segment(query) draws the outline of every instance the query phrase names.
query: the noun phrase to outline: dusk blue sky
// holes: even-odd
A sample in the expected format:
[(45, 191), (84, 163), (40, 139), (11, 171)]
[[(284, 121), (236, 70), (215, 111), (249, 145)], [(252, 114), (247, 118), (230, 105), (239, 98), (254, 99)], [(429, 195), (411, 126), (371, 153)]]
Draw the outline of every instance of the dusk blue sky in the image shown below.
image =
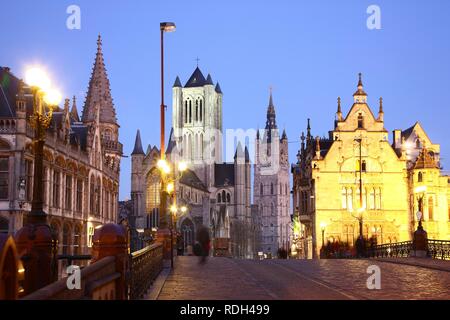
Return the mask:
[[(286, 129), (289, 140), (290, 161), (294, 163), (299, 144), (299, 136), (305, 128), (307, 118), (311, 118), (313, 134), (323, 136), (333, 128), (337, 97), (341, 96), (344, 115), (349, 111), (357, 82), (357, 74), (361, 72), (370, 107), (376, 112), (380, 95), (384, 100), (386, 130), (405, 129), (419, 120), (433, 142), (440, 143), (444, 169), (450, 169), (450, 107), (450, 1), (382, 1), (378, 0), (312, 1), (191, 1), (181, 0), (163, 1), (39, 0), (0, 0), (2, 39), (0, 53), (0, 65), (9, 66), (16, 75), (23, 76), (26, 66), (35, 63), (45, 66), (66, 97), (77, 95), (79, 111), (82, 107), (95, 56), (97, 35), (102, 34), (104, 55), (120, 127), (120, 140), (124, 145), (125, 155), (129, 155), (133, 148), (136, 131), (139, 127), (144, 145), (159, 143), (159, 125), (160, 83), (159, 22), (174, 21), (177, 25), (177, 32), (166, 35), (166, 103), (169, 107), (167, 131), (170, 127), (172, 94), (171, 88), (177, 74), (185, 83), (195, 68), (197, 56), (203, 74), (211, 73), (214, 81), (219, 81), (224, 95), (224, 128), (254, 128), (264, 126), (270, 85), (272, 86), (278, 126)], [(120, 200), (130, 196), (130, 158), (123, 158), (121, 167)], [(367, 7), (376, 3), (381, 9), (381, 30), (369, 30), (366, 25)], [(81, 8), (81, 30), (66, 29), (67, 7), (73, 3)]]

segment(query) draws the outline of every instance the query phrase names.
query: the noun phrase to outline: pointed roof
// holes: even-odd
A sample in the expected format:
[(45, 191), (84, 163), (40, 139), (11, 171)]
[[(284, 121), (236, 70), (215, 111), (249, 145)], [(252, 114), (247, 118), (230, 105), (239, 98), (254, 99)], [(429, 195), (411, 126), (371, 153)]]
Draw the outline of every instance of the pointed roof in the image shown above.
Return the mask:
[(150, 143), (147, 147), (146, 155), (147, 155), (151, 152), (152, 148), (152, 147)]
[(185, 87), (199, 87), (204, 86), (206, 81), (204, 76), (198, 66), (196, 68), (191, 76), (185, 85)]
[(213, 85), (213, 81), (211, 76), (209, 73), (205, 82), (205, 85)]
[(242, 158), (243, 155), (244, 157), (244, 153), (241, 142), (239, 140), (234, 157), (235, 161), (238, 158)]
[(358, 96), (356, 95), (363, 96), (367, 96), (363, 88), (362, 77), (362, 73), (359, 73), (359, 79), (357, 87), (357, 91), (352, 95), (354, 96)]
[(245, 154), (245, 162), (248, 163), (250, 162), (250, 158), (248, 148), (249, 147), (245, 146), (245, 152), (244, 150)]
[(219, 82), (217, 82), (215, 89), (216, 93), (222, 94), (222, 92), (221, 88), (219, 84)]
[(80, 120), (78, 113), (78, 112), (76, 104), (76, 96), (74, 95), (72, 100), (72, 102), (73, 100), (71, 109), (70, 114), (72, 118), (75, 122), (79, 122)]
[(143, 150), (142, 145), (140, 133), (140, 132), (139, 128), (137, 131), (134, 148), (132, 154), (130, 155), (145, 155)]
[(270, 93), (268, 109), (267, 110), (266, 130), (277, 129), (276, 121), (276, 117), (275, 108), (273, 102), (272, 90)]
[(166, 155), (171, 153), (173, 150), (175, 148), (176, 144), (174, 137), (174, 131), (173, 127), (172, 127), (170, 132), (168, 144), (166, 151)]
[(174, 88), (177, 87), (182, 87), (182, 86), (179, 76), (177, 76), (173, 86)]
[(281, 140), (287, 140), (287, 135), (285, 129), (283, 129), (282, 137)]
[(92, 73), (90, 78), (88, 90), (83, 110), (82, 119), (83, 122), (93, 122), (96, 118), (96, 113), (95, 108), (100, 107), (100, 122), (112, 123), (117, 124), (116, 114), (110, 90), (110, 84), (105, 67), (102, 49), (102, 42), (100, 34), (97, 41), (97, 51)]

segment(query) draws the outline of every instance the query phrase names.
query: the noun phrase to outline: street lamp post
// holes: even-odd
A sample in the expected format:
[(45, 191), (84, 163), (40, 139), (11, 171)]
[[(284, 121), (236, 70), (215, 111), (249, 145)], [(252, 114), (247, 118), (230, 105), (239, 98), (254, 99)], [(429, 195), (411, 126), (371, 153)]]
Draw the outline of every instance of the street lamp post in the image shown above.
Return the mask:
[(46, 130), (50, 125), (52, 117), (52, 107), (58, 104), (61, 98), (59, 93), (49, 88), (50, 82), (46, 75), (40, 69), (34, 68), (27, 72), (27, 81), (31, 88), (33, 96), (33, 115), (30, 119), (31, 124), (35, 131), (35, 135), (33, 140), (34, 148), (34, 157), (33, 192), (32, 205), (31, 210), (28, 214), (25, 226), (18, 231), (15, 237), (18, 250), (23, 253), (25, 272), (25, 294), (29, 294), (47, 285), (53, 281), (55, 276), (52, 272), (53, 258), (53, 251), (55, 244), (50, 226), (48, 225), (47, 216), (43, 209), (43, 172), (44, 149)]
[[(160, 22), (161, 42), (161, 94), (160, 117), (160, 160), (163, 161), (165, 160), (165, 115), (164, 92), (164, 32), (170, 32), (175, 31), (176, 28), (174, 23), (170, 22)], [(161, 176), (160, 212), (159, 219), (158, 240), (163, 243), (164, 255), (167, 259), (167, 251), (169, 250), (169, 246), (167, 244), (168, 237), (167, 222), (167, 194), (165, 190), (164, 173)]]

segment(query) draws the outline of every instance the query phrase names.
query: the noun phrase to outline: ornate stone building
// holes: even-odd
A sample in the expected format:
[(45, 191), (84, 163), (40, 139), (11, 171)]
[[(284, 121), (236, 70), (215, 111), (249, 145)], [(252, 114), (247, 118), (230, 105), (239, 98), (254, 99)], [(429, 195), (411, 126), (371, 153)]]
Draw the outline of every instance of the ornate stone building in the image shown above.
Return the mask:
[(290, 206), (290, 184), (288, 154), (288, 141), (286, 133), (284, 130), (280, 139), (279, 135), (279, 131), (276, 124), (276, 115), (271, 92), (267, 112), (266, 128), (262, 131), (262, 137), (258, 130), (255, 145), (254, 186), (254, 203), (258, 210), (260, 218), (261, 228), (261, 237), (260, 250), (266, 254), (276, 257), (278, 248), (289, 249), (291, 225)]
[[(194, 243), (196, 230), (202, 225), (210, 228), (211, 235), (216, 244), (214, 254), (231, 255), (237, 257), (253, 257), (256, 252), (255, 246), (257, 227), (252, 223), (251, 204), (250, 160), (247, 147), (237, 146), (233, 163), (224, 163), (222, 156), (222, 100), (223, 94), (218, 83), (214, 85), (211, 74), (205, 78), (198, 66), (183, 87), (178, 76), (173, 86), (172, 128), (166, 153), (168, 159), (175, 164), (182, 160), (187, 162), (189, 169), (175, 185), (178, 203), (188, 205), (189, 211), (177, 220), (178, 231), (182, 234), (186, 253), (190, 252), (190, 249)], [(159, 175), (156, 166), (159, 156), (159, 148), (149, 146), (146, 153), (144, 153), (139, 132), (138, 132), (132, 158), (132, 185), (131, 198), (133, 202), (133, 218), (137, 229), (157, 227), (159, 211)]]
[[(44, 149), (44, 209), (48, 214), (48, 220), (58, 237), (61, 253), (76, 254), (88, 253), (95, 227), (105, 223), (117, 221), (117, 211), (120, 161), (122, 154), (122, 146), (118, 140), (119, 128), (111, 95), (109, 81), (106, 73), (103, 56), (101, 39), (99, 36), (96, 56), (81, 119), (78, 114), (75, 97), (70, 107), (70, 100), (66, 99), (63, 108), (54, 109), (51, 125), (47, 132), (46, 143)], [(1, 66), (0, 74), (0, 231), (13, 233), (22, 227), (27, 212), (31, 209), (34, 155), (32, 149), (34, 133), (29, 120), (33, 110), (31, 90), (7, 68)]]
[(389, 143), (388, 132), (384, 126), (384, 113), (382, 99), (380, 98), (378, 116), (374, 115), (368, 104), (360, 75), (357, 91), (353, 94), (354, 102), (346, 117), (343, 116), (339, 98), (334, 129), (325, 138), (313, 137), (309, 120), (306, 137), (302, 132), (298, 161), (292, 168), (294, 179), (293, 195), (294, 215), (300, 219), (307, 258), (317, 257), (323, 243), (338, 241), (353, 245), (359, 233), (359, 220), (362, 216), (364, 238), (375, 237), (378, 243), (386, 243), (410, 240), (417, 225), (416, 210), (424, 211), (425, 229), (430, 229), (429, 236), (449, 240), (449, 178), (440, 175), (439, 160), (439, 146), (431, 143), (424, 131), (418, 124), (404, 131), (394, 130), (394, 144)]

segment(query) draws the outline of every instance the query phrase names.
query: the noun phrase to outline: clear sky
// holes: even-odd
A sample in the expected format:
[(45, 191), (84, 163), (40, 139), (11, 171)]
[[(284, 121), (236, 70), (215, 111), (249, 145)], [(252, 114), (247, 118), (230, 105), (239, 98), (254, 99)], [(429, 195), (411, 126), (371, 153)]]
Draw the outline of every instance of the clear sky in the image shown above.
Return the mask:
[[(219, 81), (224, 95), (224, 128), (255, 128), (264, 126), (269, 89), (272, 85), (278, 126), (286, 129), (290, 143), (290, 160), (294, 163), (300, 134), (305, 128), (307, 117), (311, 118), (313, 134), (323, 136), (333, 127), (337, 96), (341, 96), (344, 115), (349, 110), (357, 82), (357, 73), (362, 72), (369, 105), (377, 112), (379, 96), (384, 97), (385, 129), (405, 129), (419, 120), (433, 142), (440, 143), (444, 169), (450, 168), (450, 22), (450, 0), (409, 0), (383, 1), (379, 0), (311, 1), (241, 1), (230, 0), (224, 1), (174, 0), (170, 1), (38, 0), (0, 0), (1, 30), (0, 65), (9, 66), (16, 75), (22, 76), (27, 65), (37, 63), (45, 66), (67, 97), (77, 95), (81, 111), (95, 55), (97, 34), (102, 34), (105, 59), (120, 126), (120, 137), (126, 155), (131, 154), (137, 128), (141, 129), (143, 145), (157, 144), (159, 140), (160, 79), (159, 74), (159, 22), (174, 21), (177, 25), (177, 32), (166, 35), (166, 104), (171, 106), (171, 88), (177, 74), (185, 83), (195, 68), (197, 56), (204, 75), (211, 73), (214, 81)], [(120, 199), (130, 197), (130, 158), (124, 158), (121, 165)], [(74, 4), (81, 8), (81, 30), (70, 30), (66, 27), (67, 7)], [(366, 23), (369, 14), (365, 11), (373, 3), (381, 8), (381, 30), (368, 30)], [(171, 115), (169, 107), (167, 127), (169, 131)]]

